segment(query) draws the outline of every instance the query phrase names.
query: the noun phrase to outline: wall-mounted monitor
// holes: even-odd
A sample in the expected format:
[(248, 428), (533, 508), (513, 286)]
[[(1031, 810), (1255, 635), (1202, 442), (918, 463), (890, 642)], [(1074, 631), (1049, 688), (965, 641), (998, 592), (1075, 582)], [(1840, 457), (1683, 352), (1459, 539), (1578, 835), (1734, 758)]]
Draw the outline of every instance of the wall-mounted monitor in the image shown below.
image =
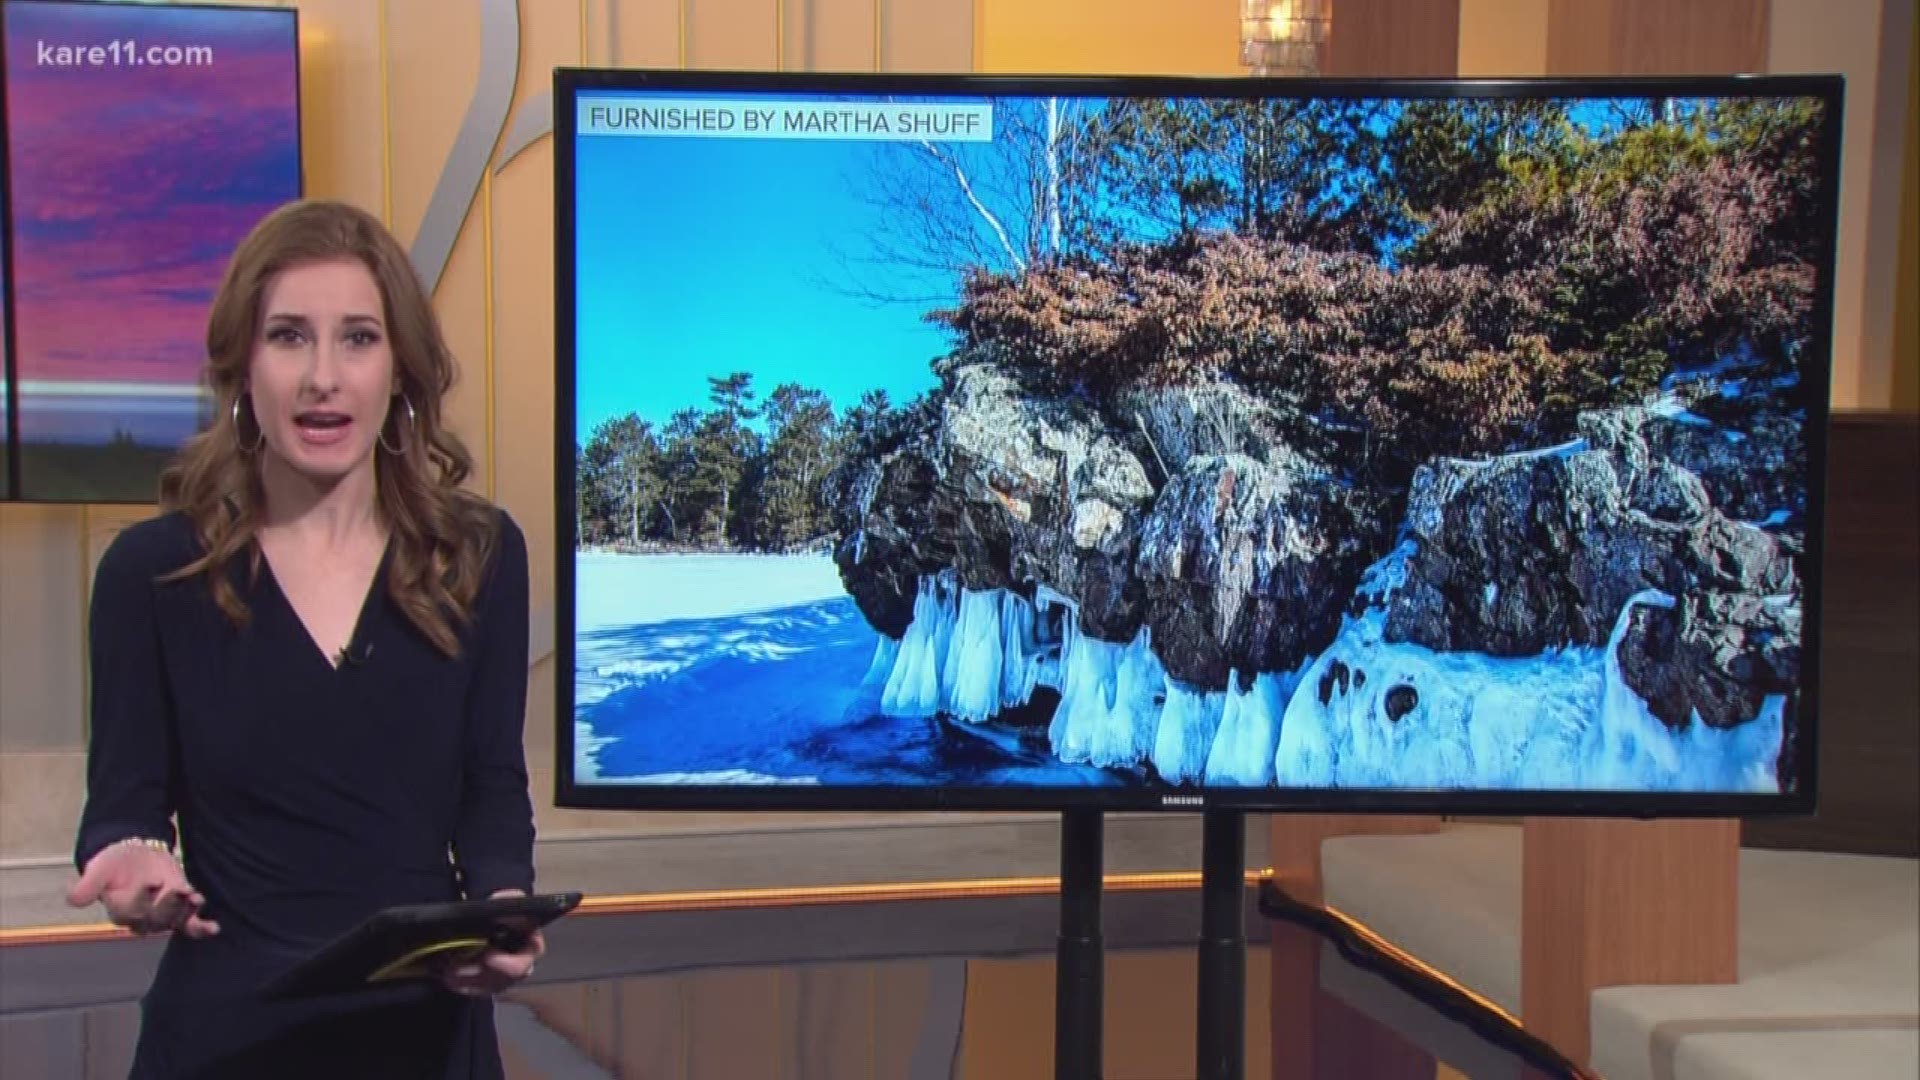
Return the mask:
[(558, 798), (562, 805), (649, 808), (1152, 808), (1662, 814), (1808, 810), (1813, 800), (1816, 628), (1841, 86), (1836, 77), (1517, 81), (1090, 80), (565, 70), (556, 75)]
[(174, 451), (209, 419), (201, 383), (208, 309), (233, 248), (262, 216), (302, 192), (297, 13), (286, 7), (6, 0), (5, 16), (5, 266), (6, 494), (15, 499), (50, 502), (143, 503), (156, 499), (158, 472)]

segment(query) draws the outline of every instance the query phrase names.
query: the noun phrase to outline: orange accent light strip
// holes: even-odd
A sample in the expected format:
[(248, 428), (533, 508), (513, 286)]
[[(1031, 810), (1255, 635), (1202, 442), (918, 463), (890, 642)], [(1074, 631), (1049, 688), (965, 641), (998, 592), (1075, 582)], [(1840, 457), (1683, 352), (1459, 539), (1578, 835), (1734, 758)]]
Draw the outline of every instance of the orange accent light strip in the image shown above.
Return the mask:
[[(591, 896), (584, 899), (574, 914), (610, 915), (647, 912), (795, 906), (875, 902), (1044, 895), (1059, 891), (1059, 877), (1031, 877), (842, 885), (684, 891)], [(74, 943), (135, 937), (130, 931), (107, 923), (0, 928), (0, 946)], [(1103, 879), (1106, 891), (1129, 892), (1199, 888), (1202, 876), (1196, 872), (1110, 874)], [(1253, 887), (1272, 876), (1272, 868), (1246, 871), (1245, 884)]]
[(1522, 1026), (1520, 1020), (1497, 1003), (1474, 991), (1386, 939), (1361, 921), (1329, 905), (1322, 905), (1322, 910), (1340, 922), (1371, 946), (1398, 963), (1460, 994), (1478, 1006), (1517, 1026)]

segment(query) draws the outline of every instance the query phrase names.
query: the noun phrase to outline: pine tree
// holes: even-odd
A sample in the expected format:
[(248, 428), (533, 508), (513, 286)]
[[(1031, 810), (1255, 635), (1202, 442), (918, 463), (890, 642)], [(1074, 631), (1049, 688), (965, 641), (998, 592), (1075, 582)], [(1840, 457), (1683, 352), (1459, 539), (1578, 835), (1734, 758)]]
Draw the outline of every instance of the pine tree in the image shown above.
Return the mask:
[(659, 444), (649, 424), (631, 413), (598, 424), (582, 453), (577, 482), (584, 535), (600, 542), (619, 542), (638, 547), (648, 529), (648, 522), (662, 492)]
[(724, 377), (709, 377), (712, 408), (693, 435), (693, 471), (688, 483), (697, 500), (700, 541), (724, 546), (736, 540), (735, 499), (752, 460), (759, 450), (758, 436), (746, 427), (746, 421), (757, 415), (758, 409), (753, 405), (752, 374), (740, 371)]
[(834, 417), (830, 402), (820, 391), (790, 383), (775, 387), (764, 409), (768, 436), (754, 531), (761, 542), (777, 549), (817, 538), (824, 530), (826, 518), (821, 485), (833, 461)]

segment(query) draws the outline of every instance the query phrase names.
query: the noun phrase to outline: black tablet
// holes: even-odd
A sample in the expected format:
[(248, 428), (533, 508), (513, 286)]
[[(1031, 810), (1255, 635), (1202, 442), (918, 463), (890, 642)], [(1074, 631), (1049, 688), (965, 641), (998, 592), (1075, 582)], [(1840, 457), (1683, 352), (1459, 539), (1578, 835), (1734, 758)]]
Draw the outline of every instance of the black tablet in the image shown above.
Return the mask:
[(524, 939), (526, 925), (543, 926), (573, 911), (583, 896), (576, 892), (396, 906), (380, 911), (270, 981), (262, 990), (268, 998), (302, 997), (345, 992), (410, 980), (437, 980), (444, 966), (471, 958), (493, 945), (516, 951)]

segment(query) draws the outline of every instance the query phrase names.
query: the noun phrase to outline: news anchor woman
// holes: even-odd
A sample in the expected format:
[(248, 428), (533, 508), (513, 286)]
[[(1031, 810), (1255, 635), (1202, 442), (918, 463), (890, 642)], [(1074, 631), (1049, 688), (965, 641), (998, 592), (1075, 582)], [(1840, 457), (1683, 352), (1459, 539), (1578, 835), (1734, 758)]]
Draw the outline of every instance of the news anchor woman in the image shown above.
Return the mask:
[(312, 950), (388, 905), (530, 892), (534, 830), (522, 739), (527, 674), (528, 572), (524, 535), (506, 514), (460, 488), (471, 458), (441, 420), (455, 365), (412, 264), (375, 217), (336, 202), (300, 201), (265, 218), (235, 251), (209, 315), (207, 378), (218, 414), (161, 478), (161, 515), (123, 530), (99, 561), (90, 615), (91, 721), (86, 801), (75, 848), (74, 906), (100, 903), (115, 924), (170, 936), (143, 1005), (134, 1077), (501, 1077), (490, 995), (524, 978), (546, 946), (537, 931), (520, 952), (492, 951), (431, 981), (295, 1002), (264, 1001), (256, 988)]

